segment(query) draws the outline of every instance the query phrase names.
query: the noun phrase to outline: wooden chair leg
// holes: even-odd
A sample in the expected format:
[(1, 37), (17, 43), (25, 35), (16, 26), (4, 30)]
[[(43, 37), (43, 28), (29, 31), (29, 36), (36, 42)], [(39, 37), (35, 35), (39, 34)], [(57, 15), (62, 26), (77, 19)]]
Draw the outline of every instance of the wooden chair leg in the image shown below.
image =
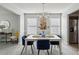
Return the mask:
[(17, 39), (17, 44), (18, 42), (18, 37)]
[(33, 48), (31, 44), (31, 49), (33, 55), (34, 53)]
[(49, 51), (47, 50), (48, 55), (49, 55)]
[(38, 56), (40, 52), (40, 51), (39, 49), (38, 52)]
[(11, 38), (11, 43), (14, 44), (13, 38), (12, 40)]
[(24, 50), (25, 46), (24, 46), (21, 52), (21, 56)]
[(12, 42), (12, 38), (10, 41)]

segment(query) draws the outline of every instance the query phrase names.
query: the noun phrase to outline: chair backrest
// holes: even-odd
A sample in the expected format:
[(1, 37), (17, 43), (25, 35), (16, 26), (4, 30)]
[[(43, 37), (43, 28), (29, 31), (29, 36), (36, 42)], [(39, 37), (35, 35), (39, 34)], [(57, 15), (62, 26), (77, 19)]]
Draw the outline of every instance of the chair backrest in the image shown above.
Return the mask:
[(61, 38), (60, 34), (59, 36), (58, 34), (57, 36)]
[(37, 43), (37, 49), (42, 50), (46, 50), (50, 48), (49, 40), (38, 40)]
[(17, 39), (19, 36), (19, 32), (16, 32), (15, 35)]
[[(25, 38), (27, 38), (27, 36), (25, 34), (22, 38), (22, 45), (25, 45)], [(28, 40), (27, 45), (33, 45), (33, 41), (29, 41)]]
[(24, 35), (22, 38), (22, 45), (25, 45), (25, 38), (28, 37)]

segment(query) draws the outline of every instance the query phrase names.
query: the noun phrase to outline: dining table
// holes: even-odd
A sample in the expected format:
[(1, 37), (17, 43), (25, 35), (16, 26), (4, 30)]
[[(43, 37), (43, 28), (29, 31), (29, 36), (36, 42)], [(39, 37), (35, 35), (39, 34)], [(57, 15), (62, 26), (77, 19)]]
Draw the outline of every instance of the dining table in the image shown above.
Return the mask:
[(62, 39), (56, 35), (45, 35), (45, 37), (43, 37), (40, 35), (30, 35), (26, 38), (25, 39), (25, 50), (27, 54), (27, 42), (29, 41), (33, 41), (44, 40), (55, 41), (59, 41), (59, 51), (61, 55), (62, 53), (62, 48), (61, 50), (62, 44), (61, 46)]

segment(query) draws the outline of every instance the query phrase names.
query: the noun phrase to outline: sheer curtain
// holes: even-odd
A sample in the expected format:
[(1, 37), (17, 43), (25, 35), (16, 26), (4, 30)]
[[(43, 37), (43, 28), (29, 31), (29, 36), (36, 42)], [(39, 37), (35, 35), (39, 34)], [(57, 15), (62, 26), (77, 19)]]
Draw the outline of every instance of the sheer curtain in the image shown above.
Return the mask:
[(26, 27), (25, 25), (26, 29), (26, 33), (29, 34), (37, 34), (37, 18), (27, 18), (26, 21)]
[[(25, 34), (39, 34), (40, 33), (39, 24), (40, 16), (42, 15), (38, 14), (34, 15), (36, 14), (32, 14), (28, 15), (25, 15), (24, 27), (25, 29), (24, 28)], [(62, 15), (58, 14), (45, 14), (47, 23), (47, 27), (48, 26), (45, 33), (48, 34), (54, 35), (53, 34), (61, 35), (60, 32), (61, 32), (60, 28), (61, 28), (60, 24), (61, 26), (60, 22), (61, 18), (59, 17)]]
[(60, 17), (58, 16), (56, 17), (49, 17), (50, 25), (49, 24), (50, 29), (50, 33), (51, 35), (55, 34), (60, 35), (60, 31), (61, 33), (60, 28), (61, 28), (60, 25)]

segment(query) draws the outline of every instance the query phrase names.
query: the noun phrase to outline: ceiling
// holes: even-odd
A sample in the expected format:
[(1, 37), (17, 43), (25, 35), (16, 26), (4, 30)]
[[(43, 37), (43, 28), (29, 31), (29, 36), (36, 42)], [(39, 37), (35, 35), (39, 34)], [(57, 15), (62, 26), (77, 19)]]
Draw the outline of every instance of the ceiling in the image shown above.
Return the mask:
[[(0, 15), (5, 14), (13, 14), (13, 12), (12, 12), (9, 10), (1, 6), (0, 7)], [(7, 11), (7, 12), (6, 13), (6, 11)], [(15, 14), (16, 13), (14, 13), (14, 14)]]
[[(43, 7), (42, 3), (6, 3), (7, 4), (10, 6), (15, 7), (19, 9), (25, 13), (39, 13), (43, 12)], [(62, 13), (74, 5), (76, 3), (45, 3), (44, 6), (44, 12), (49, 13)], [(4, 3), (4, 4), (5, 4), (5, 3)]]

